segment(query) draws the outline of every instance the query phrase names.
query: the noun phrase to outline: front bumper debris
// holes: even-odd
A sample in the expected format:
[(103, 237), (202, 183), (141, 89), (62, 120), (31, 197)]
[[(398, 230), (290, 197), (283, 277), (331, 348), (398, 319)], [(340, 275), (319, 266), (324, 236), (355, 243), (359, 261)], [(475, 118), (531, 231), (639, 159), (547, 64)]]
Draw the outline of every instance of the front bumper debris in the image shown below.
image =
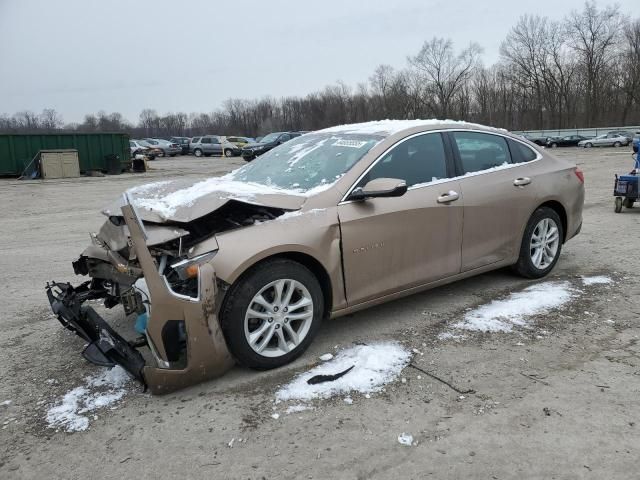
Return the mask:
[(110, 326), (92, 307), (84, 306), (83, 302), (90, 299), (100, 298), (98, 291), (91, 289), (88, 281), (74, 289), (69, 283), (65, 284), (53, 282), (45, 287), (52, 310), (64, 327), (72, 331), (89, 343), (82, 352), (84, 358), (97, 365), (109, 367), (120, 365), (136, 379), (145, 384), (142, 372), (145, 361), (140, 353), (114, 330)]
[[(107, 366), (120, 365), (135, 378), (139, 380), (155, 394), (167, 393), (224, 374), (234, 363), (226, 345), (216, 313), (216, 279), (213, 267), (208, 262), (199, 266), (198, 283), (198, 294), (195, 298), (173, 292), (165, 277), (158, 272), (158, 267), (146, 244), (146, 233), (133, 207), (127, 202), (121, 209), (130, 233), (130, 245), (134, 250), (149, 291), (150, 311), (146, 329), (146, 341), (128, 342), (106, 323), (92, 307), (82, 305), (87, 300), (108, 296), (105, 290), (91, 288), (91, 282), (87, 282), (75, 288), (70, 285), (56, 282), (46, 285), (47, 295), (53, 311), (63, 325), (89, 343), (82, 355), (92, 363)], [(147, 362), (137, 348), (148, 346), (154, 361)]]

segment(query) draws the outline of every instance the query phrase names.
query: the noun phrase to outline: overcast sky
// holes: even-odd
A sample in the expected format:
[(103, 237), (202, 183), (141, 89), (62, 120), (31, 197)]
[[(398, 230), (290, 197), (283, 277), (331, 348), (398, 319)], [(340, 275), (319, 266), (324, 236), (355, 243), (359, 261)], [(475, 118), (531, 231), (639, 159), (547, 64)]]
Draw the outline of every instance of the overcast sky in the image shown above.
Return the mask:
[[(521, 15), (527, 13), (545, 14), (558, 19), (573, 9), (582, 7), (583, 0), (538, 0), (534, 1), (494, 0), (489, 2), (461, 0), (436, 1), (430, 0), (236, 0), (232, 1), (186, 0), (0, 0), (0, 113), (12, 114), (21, 110), (40, 111), (44, 108), (55, 108), (67, 122), (81, 121), (85, 113), (101, 110), (121, 112), (128, 120), (136, 122), (141, 109), (153, 108), (158, 111), (211, 112), (229, 97), (254, 98), (265, 96), (303, 95), (340, 80), (352, 85), (367, 80), (376, 66), (382, 63), (403, 68), (407, 56), (417, 53), (424, 41), (434, 36), (449, 37), (460, 48), (475, 40), (484, 48), (484, 63), (489, 64), (497, 60), (500, 42)], [(623, 12), (637, 11), (638, 0), (617, 1)]]

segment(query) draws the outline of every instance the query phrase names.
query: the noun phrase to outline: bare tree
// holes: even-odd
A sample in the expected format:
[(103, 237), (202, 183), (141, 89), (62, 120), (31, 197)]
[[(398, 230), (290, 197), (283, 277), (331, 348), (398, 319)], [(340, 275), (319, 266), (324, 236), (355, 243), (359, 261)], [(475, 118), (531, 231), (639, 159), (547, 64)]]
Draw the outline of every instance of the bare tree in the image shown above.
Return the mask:
[(451, 39), (435, 38), (425, 42), (419, 53), (413, 57), (409, 57), (410, 64), (423, 75), (428, 87), (427, 91), (432, 90), (433, 94), (433, 106), (437, 115), (441, 117), (448, 117), (452, 109), (452, 102), (456, 96), (461, 93), (464, 85), (471, 77), (479, 62), (479, 56), (482, 51), (481, 47), (474, 43), (456, 55)]
[(579, 55), (586, 82), (585, 112), (587, 127), (595, 124), (598, 118), (603, 100), (602, 91), (607, 80), (607, 68), (615, 58), (615, 49), (619, 41), (622, 30), (623, 20), (617, 6), (609, 6), (599, 11), (594, 1), (588, 1), (581, 12), (573, 11), (566, 20), (567, 28), (573, 50)]

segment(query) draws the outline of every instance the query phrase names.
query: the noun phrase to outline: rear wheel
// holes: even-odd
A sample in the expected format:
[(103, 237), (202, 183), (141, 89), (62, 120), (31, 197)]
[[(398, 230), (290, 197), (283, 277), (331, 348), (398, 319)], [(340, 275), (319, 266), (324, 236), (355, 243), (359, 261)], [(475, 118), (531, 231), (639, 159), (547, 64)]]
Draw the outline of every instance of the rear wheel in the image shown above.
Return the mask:
[(583, 146), (586, 148), (590, 148), (594, 145), (591, 143), (587, 143)]
[(540, 278), (546, 276), (553, 268), (557, 262), (561, 252), (562, 242), (564, 235), (561, 219), (553, 209), (546, 207), (541, 207), (535, 211), (529, 220), (522, 240), (519, 258), (513, 268), (518, 274), (528, 278)]
[(160, 157), (164, 157), (166, 156), (165, 152), (161, 150), (158, 154), (157, 156)]
[(623, 202), (623, 206), (628, 209), (633, 208), (634, 202), (634, 200), (629, 198), (625, 198)]
[(615, 200), (614, 209), (615, 213), (621, 213), (623, 205), (623, 199), (620, 197), (616, 197)]
[(225, 157), (227, 157), (228, 158), (233, 156), (233, 151), (230, 149), (225, 149), (224, 152)]
[(201, 157), (203, 153), (201, 149), (195, 149), (194, 152), (194, 156), (199, 157)]
[(284, 259), (277, 259), (260, 264), (233, 285), (226, 296), (222, 309), (221, 324), (230, 350), (240, 363), (251, 368), (260, 369), (270, 369), (285, 365), (301, 355), (310, 344), (318, 329), (323, 315), (323, 294), (318, 280), (307, 268), (296, 262)]
[(551, 148), (557, 148), (558, 146), (558, 144), (556, 143), (551, 143)]
[(621, 147), (621, 142), (617, 141), (613, 144), (613, 147), (617, 147), (615, 148)]

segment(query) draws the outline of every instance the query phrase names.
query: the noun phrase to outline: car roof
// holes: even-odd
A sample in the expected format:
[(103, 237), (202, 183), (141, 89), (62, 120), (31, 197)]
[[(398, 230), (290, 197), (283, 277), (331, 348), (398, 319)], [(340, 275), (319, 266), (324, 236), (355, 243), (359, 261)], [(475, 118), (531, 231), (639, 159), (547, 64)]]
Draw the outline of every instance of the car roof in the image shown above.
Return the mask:
[(342, 133), (379, 135), (387, 137), (406, 130), (422, 128), (423, 130), (440, 129), (438, 128), (449, 129), (458, 127), (478, 129), (502, 133), (508, 133), (506, 130), (463, 121), (429, 119), (427, 120), (385, 120), (343, 125), (328, 128), (316, 131), (316, 133)]

